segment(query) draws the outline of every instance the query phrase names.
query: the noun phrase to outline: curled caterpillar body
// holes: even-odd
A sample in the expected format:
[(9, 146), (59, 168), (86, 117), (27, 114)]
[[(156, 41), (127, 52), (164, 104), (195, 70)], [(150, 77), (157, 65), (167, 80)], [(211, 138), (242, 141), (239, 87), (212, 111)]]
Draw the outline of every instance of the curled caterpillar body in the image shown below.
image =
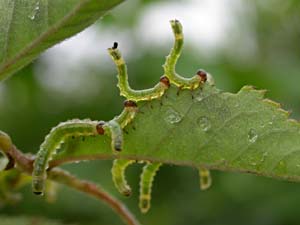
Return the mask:
[(113, 150), (114, 151), (118, 152), (122, 151), (123, 147), (123, 134), (122, 129), (118, 122), (116, 120), (112, 120), (108, 122), (104, 125), (106, 130), (107, 129), (108, 129), (111, 136), (112, 141), (111, 142), (111, 146)]
[(196, 75), (190, 78), (185, 78), (177, 74), (175, 68), (182, 51), (184, 40), (183, 32), (181, 23), (177, 20), (171, 20), (170, 22), (173, 32), (175, 40), (174, 45), (166, 59), (166, 61), (163, 67), (164, 67), (165, 76), (169, 78), (170, 82), (175, 84), (177, 86), (182, 89), (192, 89), (192, 90), (197, 88), (201, 85), (206, 82), (207, 78), (207, 73), (204, 71), (198, 71)]
[(72, 120), (62, 123), (52, 129), (50, 133), (46, 136), (45, 140), (40, 147), (33, 165), (32, 182), (33, 193), (40, 195), (43, 194), (45, 186), (45, 181), (47, 177), (46, 171), (48, 167), (48, 163), (56, 152), (59, 147), (64, 139), (70, 136), (80, 136), (82, 135), (87, 136), (92, 135), (96, 135), (97, 133), (96, 127), (98, 122), (94, 121), (86, 120), (79, 120), (75, 119), (77, 120)]
[(137, 105), (135, 101), (130, 100), (126, 100), (125, 102), (124, 100), (124, 107), (125, 107), (121, 114), (117, 117), (114, 120), (120, 124), (121, 128), (123, 128), (127, 126), (134, 118), (138, 111)]
[(111, 171), (112, 173), (113, 181), (116, 187), (121, 194), (125, 196), (130, 196), (131, 194), (131, 189), (126, 180), (125, 175), (125, 171), (128, 166), (135, 162), (135, 160), (117, 159), (115, 161), (114, 159), (113, 166)]
[(147, 213), (150, 208), (151, 200), (151, 191), (154, 178), (158, 170), (162, 164), (160, 163), (148, 163), (143, 167), (143, 171), (141, 175), (140, 182), (140, 190), (139, 203), (139, 207), (142, 213)]
[(108, 49), (108, 51), (117, 67), (118, 71), (118, 86), (120, 90), (120, 95), (125, 97), (129, 100), (138, 101), (150, 100), (158, 98), (162, 96), (166, 90), (167, 89), (170, 87), (169, 80), (166, 76), (159, 79), (161, 81), (152, 88), (147, 89), (143, 90), (135, 90), (131, 88), (128, 82), (128, 80), (127, 67), (123, 58), (120, 52), (117, 48), (117, 44), (116, 46), (115, 43), (113, 47)]

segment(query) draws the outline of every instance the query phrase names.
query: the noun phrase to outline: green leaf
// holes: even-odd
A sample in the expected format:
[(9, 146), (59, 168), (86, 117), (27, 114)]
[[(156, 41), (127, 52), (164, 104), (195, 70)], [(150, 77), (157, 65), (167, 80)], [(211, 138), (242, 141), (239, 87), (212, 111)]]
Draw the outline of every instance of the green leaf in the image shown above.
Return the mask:
[(22, 68), (36, 58), (41, 52), (59, 42), (81, 31), (96, 21), (100, 17), (113, 7), (125, 0), (35, 0), (1, 0), (0, 5), (0, 81), (7, 78), (11, 74)]
[(110, 138), (104, 136), (69, 139), (49, 165), (54, 166), (69, 161), (89, 159), (97, 159), (122, 158), (151, 161), (179, 165), (186, 165), (198, 168), (203, 167), (220, 170), (244, 172), (294, 181), (300, 181), (300, 124), (296, 121), (288, 119), (289, 114), (280, 108), (279, 104), (263, 98), (264, 91), (259, 91), (248, 86), (244, 87), (236, 94), (226, 93), (206, 84), (203, 89), (198, 89), (193, 91), (187, 90), (182, 91), (177, 95), (178, 89), (173, 86), (165, 93), (162, 99), (138, 104), (140, 112), (131, 124), (125, 127), (124, 138), (124, 149), (120, 154), (114, 155), (110, 147)]

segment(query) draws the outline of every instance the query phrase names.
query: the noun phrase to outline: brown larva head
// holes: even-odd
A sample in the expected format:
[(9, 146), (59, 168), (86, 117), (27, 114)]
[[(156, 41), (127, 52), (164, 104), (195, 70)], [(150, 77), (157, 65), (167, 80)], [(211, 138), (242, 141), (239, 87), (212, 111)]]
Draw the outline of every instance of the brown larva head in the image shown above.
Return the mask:
[(160, 79), (160, 82), (164, 84), (166, 87), (170, 87), (170, 81), (168, 77), (164, 76), (163, 75)]
[(127, 107), (137, 107), (137, 105), (135, 101), (129, 100), (125, 100), (124, 102), (124, 106)]
[(96, 129), (98, 134), (100, 135), (104, 135), (105, 131), (103, 127), (105, 124), (105, 122), (103, 121), (101, 121), (97, 124)]
[(201, 80), (201, 82), (206, 82), (207, 80), (207, 72), (203, 70), (198, 70), (197, 73), (198, 77), (199, 76)]

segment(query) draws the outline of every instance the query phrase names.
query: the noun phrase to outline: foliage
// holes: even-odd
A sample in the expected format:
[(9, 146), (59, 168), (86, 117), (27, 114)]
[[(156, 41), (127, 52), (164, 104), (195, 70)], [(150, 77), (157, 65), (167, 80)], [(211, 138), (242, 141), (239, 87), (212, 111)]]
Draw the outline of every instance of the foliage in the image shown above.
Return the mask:
[[(202, 194), (194, 191), (195, 183), (188, 170), (165, 167), (158, 182), (160, 195), (156, 190), (153, 207), (154, 212), (146, 217), (150, 223), (159, 219), (173, 225), (175, 221), (165, 213), (171, 211), (177, 214), (188, 215), (190, 224), (197, 224), (208, 221), (212, 224), (217, 221), (234, 225), (234, 219), (248, 217), (253, 219), (246, 222), (258, 224), (262, 221), (266, 224), (287, 223), (287, 221), (298, 221), (293, 212), (298, 207), (297, 200), (297, 185), (293, 185), (247, 176), (214, 173), (216, 184), (211, 191)], [(293, 45), (297, 32), (281, 32), (284, 37), (280, 46), (282, 51), (274, 52), (274, 42), (268, 41), (276, 39), (276, 30), (281, 31), (282, 26), (275, 25), (273, 17), (278, 18), (276, 13), (264, 9), (260, 11), (257, 18), (261, 29), (258, 29), (260, 47), (257, 53), (260, 63), (249, 63), (246, 67), (239, 65), (241, 61), (235, 62), (236, 58), (224, 54), (213, 62), (204, 61), (205, 67), (214, 74), (219, 87), (236, 91), (242, 84), (251, 83), (261, 87), (267, 87), (271, 90), (270, 94), (277, 99), (287, 102), (288, 107), (296, 108), (300, 104), (297, 99), (298, 93), (297, 60)], [(24, 85), (20, 90), (20, 81), (17, 75), (7, 83), (8, 95), (5, 102), (18, 102), (21, 95), (25, 95), (32, 101), (31, 105), (23, 108), (22, 104), (5, 105), (5, 108), (1, 108), (1, 126), (13, 136), (13, 140), (23, 149), (31, 149), (36, 152), (37, 147), (51, 126), (55, 126), (57, 122), (70, 118), (91, 116), (95, 118), (111, 118), (118, 113), (120, 106), (115, 106), (110, 103), (120, 101), (113, 98), (105, 99), (108, 95), (86, 99), (86, 105), (76, 106), (72, 104), (67, 105), (54, 120), (50, 115), (47, 120), (42, 116), (44, 112), (38, 105), (37, 96), (47, 102), (49, 108), (55, 107), (59, 100), (53, 100), (38, 84), (33, 76), (32, 67), (28, 67), (19, 73), (28, 75), (21, 78)], [(145, 67), (163, 63), (159, 55), (164, 53), (158, 51), (153, 53), (148, 49), (148, 53), (141, 51), (141, 56), (134, 60), (130, 61), (131, 71), (139, 76), (131, 79), (145, 87), (158, 78), (152, 74), (160, 74), (157, 68), (145, 71)], [(97, 143), (103, 144), (101, 136), (95, 140), (86, 139), (83, 143), (82, 139), (70, 140), (65, 147), (69, 150), (56, 156), (68, 159), (72, 144), (78, 144), (79, 151), (84, 146), (90, 146), (92, 158), (98, 156), (93, 146)], [(297, 161), (283, 159), (284, 163), (279, 160), (282, 155), (278, 154), (278, 162), (274, 167), (281, 176), (285, 177), (286, 172), (297, 172)], [(99, 161), (89, 168), (93, 168), (84, 172), (88, 164), (81, 167), (76, 171), (72, 166), (71, 169), (84, 176), (99, 177), (99, 171), (108, 171), (108, 164), (98, 166)], [(195, 55), (202, 54), (198, 52), (185, 55), (182, 71), (189, 75), (196, 65)], [(83, 208), (81, 212), (82, 221), (92, 221), (95, 217), (102, 218), (96, 206), (89, 208), (89, 214)], [(248, 167), (253, 173), (266, 168), (253, 162), (251, 157), (244, 157), (243, 165)], [(102, 78), (101, 86), (108, 86), (103, 92), (115, 96), (114, 90), (109, 89), (112, 85), (110, 78)], [(260, 151), (254, 147), (252, 152), (248, 151), (248, 156), (258, 156), (254, 159), (258, 161), (264, 158)], [(280, 13), (290, 15), (286, 22), (284, 16), (280, 17), (280, 24), (288, 24), (292, 26), (291, 20), (292, 14), (291, 10)], [(275, 106), (270, 105), (269, 110), (274, 109), (281, 119), (282, 125), (291, 123), (286, 121), (285, 113), (278, 112)], [(181, 206), (180, 200), (187, 200), (187, 196), (192, 196), (190, 200), (191, 206), (188, 210)], [(279, 65), (274, 58), (284, 51), (286, 62)], [(110, 187), (106, 173), (102, 173), (101, 182)], [(290, 143), (286, 142), (282, 144), (277, 142), (279, 146), (274, 144), (274, 149), (282, 149)], [(58, 205), (67, 210), (63, 205), (69, 205), (68, 201), (61, 201)], [(186, 220), (178, 218), (175, 223), (185, 224)], [(289, 75), (289, 79), (282, 79), (282, 71)], [(105, 152), (109, 153), (109, 139), (105, 138), (107, 144)], [(104, 113), (98, 102), (104, 107), (110, 105)], [(39, 125), (33, 122), (37, 119), (44, 122)], [(283, 137), (287, 137), (291, 134), (283, 132)], [(281, 205), (291, 205), (283, 210)], [(227, 93), (218, 93), (222, 96), (231, 95)], [(31, 126), (31, 132), (23, 132)], [(28, 206), (23, 208), (22, 212), (28, 211)], [(134, 136), (137, 132), (131, 131), (130, 135)], [(131, 173), (128, 173), (130, 180), (133, 180)], [(199, 208), (199, 202), (206, 207)], [(295, 2), (293, 11), (298, 9)], [(250, 136), (255, 136), (256, 129)], [(74, 221), (74, 217), (69, 216), (70, 220)], [(179, 196), (176, 190), (182, 191)], [(253, 89), (248, 93), (256, 93)], [(157, 104), (153, 109), (158, 110)], [(218, 168), (223, 169), (221, 163)], [(122, 154), (127, 157), (124, 150)], [(143, 118), (139, 113), (138, 118)], [(267, 16), (270, 20), (264, 20)], [(223, 149), (229, 149), (227, 145)], [(267, 219), (261, 219), (266, 215)], [(248, 195), (243, 194), (246, 190)], [(57, 210), (56, 214), (62, 213)], [(259, 140), (260, 134), (255, 142)], [(131, 184), (138, 183), (130, 181)], [(21, 111), (22, 115), (16, 112)], [(224, 222), (225, 214), (227, 218)], [(261, 31), (265, 32), (263, 36)], [(282, 154), (286, 152), (282, 150)]]
[(29, 63), (33, 60), (43, 51), (57, 43), (77, 33), (93, 23), (115, 5), (119, 4), (122, 0), (101, 1), (93, 0), (69, 0), (65, 1), (29, 0), (24, 1), (12, 0), (5, 0), (0, 2), (0, 30), (1, 34), (0, 39), (0, 80), (4, 79), (10, 74), (15, 72)]

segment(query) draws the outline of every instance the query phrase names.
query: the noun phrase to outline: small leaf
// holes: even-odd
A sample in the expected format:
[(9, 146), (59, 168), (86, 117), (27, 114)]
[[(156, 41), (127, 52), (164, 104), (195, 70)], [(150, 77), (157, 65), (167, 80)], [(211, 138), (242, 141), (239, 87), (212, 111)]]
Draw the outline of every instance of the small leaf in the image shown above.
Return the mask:
[(44, 0), (1, 0), (0, 5), (0, 81), (7, 78), (11, 74), (22, 68), (36, 58), (41, 52), (59, 42), (81, 31), (96, 21), (100, 17), (113, 7), (125, 0), (122, 0)]
[(5, 169), (7, 166), (9, 162), (9, 160), (5, 154), (0, 150), (0, 171), (6, 170)]
[(22, 197), (18, 190), (24, 186), (30, 183), (31, 179), (31, 177), (30, 176), (20, 172), (21, 171), (14, 169), (10, 169), (12, 170), (5, 171), (1, 171), (0, 174), (0, 207), (7, 204), (14, 204), (21, 200), (23, 198)]

